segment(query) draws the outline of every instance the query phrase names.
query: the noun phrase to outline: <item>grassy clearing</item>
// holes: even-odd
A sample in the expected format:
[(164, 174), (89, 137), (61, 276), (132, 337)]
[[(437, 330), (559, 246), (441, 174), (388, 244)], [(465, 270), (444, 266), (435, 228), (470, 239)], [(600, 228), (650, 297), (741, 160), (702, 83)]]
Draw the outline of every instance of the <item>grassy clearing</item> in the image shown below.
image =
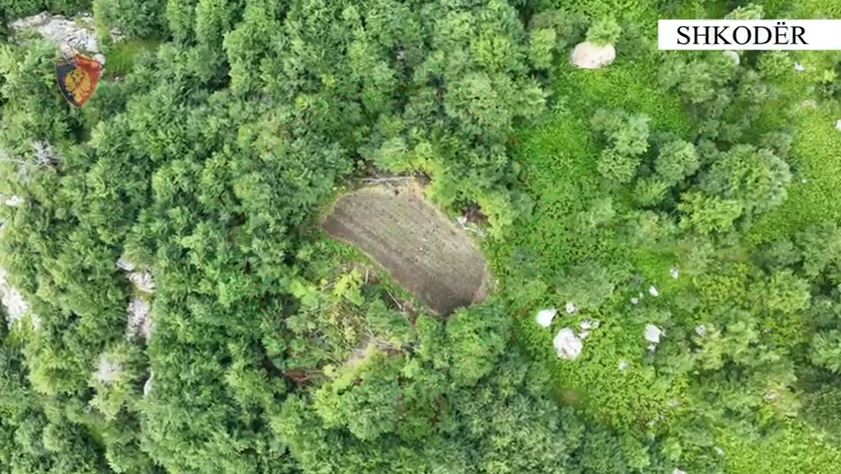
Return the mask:
[(105, 77), (111, 79), (124, 76), (132, 70), (136, 59), (141, 54), (154, 51), (160, 43), (158, 40), (150, 39), (128, 39), (112, 46), (106, 52), (106, 61)]
[(789, 236), (810, 225), (822, 222), (841, 222), (841, 202), (838, 198), (838, 192), (841, 187), (841, 132), (834, 129), (835, 122), (841, 118), (841, 109), (823, 103), (819, 108), (804, 110), (793, 146), (791, 161), (798, 178), (789, 189), (788, 197), (782, 205), (770, 213), (754, 226), (749, 235), (750, 242), (758, 244)]
[[(670, 251), (660, 252), (627, 247), (610, 229), (582, 232), (571, 217), (587, 210), (595, 199), (606, 194), (596, 164), (600, 147), (590, 132), (589, 120), (598, 108), (619, 108), (650, 115), (653, 130), (684, 136), (689, 133), (690, 125), (678, 100), (663, 93), (657, 85), (657, 63), (654, 55), (624, 60), (620, 49), (620, 60), (609, 68), (597, 71), (582, 71), (563, 64), (555, 87), (557, 106), (551, 121), (524, 134), (520, 139), (519, 160), (525, 172), (527, 190), (535, 199), (534, 211), (515, 226), (515, 231), (504, 244), (491, 249), (503, 285), (512, 259), (525, 258), (545, 282), (570, 265), (591, 261), (625, 268), (650, 280), (662, 282), (668, 292), (668, 271), (675, 261)], [(681, 397), (682, 383), (666, 384), (658, 380), (652, 366), (634, 362), (644, 359), (646, 350), (642, 335), (644, 322), (626, 314), (629, 294), (622, 297), (607, 309), (586, 317), (601, 320), (603, 324), (586, 342), (584, 353), (576, 363), (561, 363), (554, 354), (551, 341), (555, 333), (533, 325), (531, 309), (523, 306), (520, 334), (533, 356), (550, 364), (557, 380), (559, 397), (592, 408), (589, 415), (617, 426), (634, 426), (644, 430), (646, 423), (669, 411), (669, 401)], [(536, 300), (532, 304), (562, 306), (565, 302)], [(631, 361), (631, 367), (623, 372), (618, 368), (621, 361)], [(570, 318), (567, 324), (576, 325), (584, 318)], [(626, 204), (617, 201), (617, 212), (622, 212)]]
[[(825, 222), (841, 222), (841, 203), (836, 196), (841, 186), (841, 132), (834, 130), (835, 122), (841, 118), (841, 107), (835, 102), (818, 101), (815, 106), (801, 105), (796, 114), (796, 133), (789, 161), (797, 176), (789, 189), (786, 201), (779, 207), (766, 215), (752, 227), (746, 238), (750, 244), (757, 245), (778, 239), (791, 237), (796, 232), (810, 225)], [(801, 52), (791, 58), (799, 62), (807, 69), (801, 74), (790, 72), (780, 85), (784, 94), (797, 97), (803, 101), (814, 100), (814, 84), (818, 82), (822, 74), (833, 67), (835, 52)], [(841, 3), (834, 0), (815, 0), (807, 2), (791, 2), (784, 0), (761, 1), (767, 17), (811, 18), (841, 18)], [(763, 120), (766, 127), (779, 126), (784, 115), (770, 106)]]
[(772, 441), (760, 444), (749, 442), (727, 433), (722, 433), (723, 448), (727, 454), (727, 463), (726, 472), (740, 474), (772, 473), (777, 474), (837, 474), (841, 465), (841, 450), (809, 427), (800, 423), (792, 422)]
[[(582, 240), (579, 229), (573, 229), (570, 217), (588, 209), (594, 199), (604, 195), (601, 179), (596, 169), (599, 147), (590, 133), (590, 119), (598, 108), (618, 108), (645, 113), (651, 117), (653, 129), (683, 136), (689, 132), (689, 123), (679, 102), (658, 89), (656, 83), (656, 66), (652, 57), (627, 62), (619, 61), (608, 69), (597, 71), (581, 71), (564, 64), (555, 87), (557, 104), (552, 120), (536, 129), (528, 131), (521, 137), (518, 160), (524, 168), (526, 189), (536, 198), (533, 215), (524, 217), (516, 227), (518, 231), (500, 248), (496, 248), (499, 270), (504, 272), (508, 265), (502, 257), (511, 256), (514, 250), (536, 256), (535, 262), (542, 274), (554, 274), (570, 264), (591, 259), (609, 261), (628, 256), (627, 249), (618, 244), (614, 235), (606, 231)], [(641, 261), (654, 261), (650, 255), (640, 255)]]
[[(600, 421), (637, 430), (647, 430), (646, 422), (664, 414), (660, 427), (667, 432), (669, 421), (681, 415), (680, 408), (671, 408), (673, 400), (682, 400), (688, 380), (673, 380), (666, 384), (645, 361), (645, 347), (641, 337), (644, 321), (637, 319), (623, 299), (586, 318), (600, 319), (604, 325), (590, 336), (580, 359), (573, 363), (559, 361), (552, 350), (552, 338), (557, 328), (544, 330), (533, 323), (534, 309), (547, 306), (561, 307), (565, 302), (547, 299), (545, 286), (568, 265), (589, 261), (622, 266), (650, 281), (658, 281), (664, 296), (679, 291), (683, 283), (665, 277), (676, 259), (671, 249), (657, 250), (630, 248), (610, 229), (587, 233), (575, 228), (573, 216), (588, 209), (594, 199), (606, 194), (596, 168), (599, 147), (589, 131), (589, 119), (598, 108), (621, 108), (650, 116), (652, 130), (686, 137), (692, 127), (680, 102), (657, 86), (656, 57), (632, 53), (630, 58), (618, 47), (618, 62), (601, 71), (579, 71), (562, 64), (555, 87), (557, 106), (551, 120), (519, 136), (518, 160), (524, 169), (524, 186), (535, 201), (534, 212), (517, 223), (507, 241), (488, 249), (504, 289), (512, 267), (525, 262), (537, 278), (522, 293), (515, 310), (521, 317), (517, 335), (533, 357), (549, 364), (556, 382), (556, 395), (561, 402), (575, 404)], [(785, 204), (759, 221), (746, 238), (753, 244), (791, 233), (813, 222), (841, 219), (841, 202), (832, 197), (841, 187), (841, 134), (832, 128), (841, 111), (823, 107), (804, 110), (790, 158), (798, 176), (807, 180), (793, 184)], [(804, 424), (792, 422), (775, 440), (761, 444), (750, 443), (732, 433), (721, 433), (718, 442), (726, 453), (726, 472), (749, 474), (770, 472), (791, 473), (837, 473), (841, 451), (823, 440), (818, 432)], [(786, 87), (803, 90), (802, 77), (792, 76)], [(583, 317), (565, 317), (564, 325), (576, 327)], [(780, 117), (769, 114), (764, 123), (770, 129)], [(630, 366), (624, 373), (617, 368), (621, 361), (630, 361)], [(616, 212), (621, 213), (625, 204), (619, 201)], [(644, 19), (647, 12), (637, 10), (635, 14)]]

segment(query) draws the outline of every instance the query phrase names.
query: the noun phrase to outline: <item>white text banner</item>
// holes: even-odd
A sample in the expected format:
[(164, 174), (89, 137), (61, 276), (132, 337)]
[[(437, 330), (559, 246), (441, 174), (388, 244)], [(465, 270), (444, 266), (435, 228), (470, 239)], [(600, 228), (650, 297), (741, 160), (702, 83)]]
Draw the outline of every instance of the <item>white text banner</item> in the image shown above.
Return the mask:
[(660, 50), (841, 50), (841, 20), (658, 20), (658, 45)]

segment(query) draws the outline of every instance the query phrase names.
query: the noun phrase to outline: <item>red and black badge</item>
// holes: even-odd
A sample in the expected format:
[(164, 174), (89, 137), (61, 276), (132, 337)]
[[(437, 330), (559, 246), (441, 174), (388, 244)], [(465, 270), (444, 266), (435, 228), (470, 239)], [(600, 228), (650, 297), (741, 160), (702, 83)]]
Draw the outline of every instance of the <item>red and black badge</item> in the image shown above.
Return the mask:
[(102, 64), (97, 60), (81, 54), (77, 53), (72, 56), (60, 59), (56, 64), (56, 76), (59, 89), (66, 100), (74, 106), (80, 108), (88, 101), (95, 91), (101, 75)]

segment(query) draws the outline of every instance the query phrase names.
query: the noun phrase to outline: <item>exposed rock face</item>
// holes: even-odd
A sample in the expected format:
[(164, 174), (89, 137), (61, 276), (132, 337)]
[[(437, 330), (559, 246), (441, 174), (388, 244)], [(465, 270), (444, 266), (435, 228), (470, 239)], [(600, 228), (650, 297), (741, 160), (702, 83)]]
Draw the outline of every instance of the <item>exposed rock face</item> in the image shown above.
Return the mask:
[(735, 65), (739, 65), (740, 63), (740, 56), (738, 52), (736, 51), (730, 50), (726, 50), (728, 51), (723, 51), (723, 54), (731, 60)]
[[(142, 296), (133, 298), (127, 308), (127, 336), (129, 339), (140, 336), (146, 341), (150, 339), (153, 329), (153, 323), (151, 311), (151, 304), (148, 299), (150, 296)], [(145, 269), (139, 269), (135, 263), (123, 256), (118, 259), (116, 266), (127, 273), (127, 277), (137, 290), (148, 295), (152, 295), (156, 287), (154, 280), (150, 271)]]
[(148, 341), (152, 332), (151, 305), (146, 301), (139, 298), (134, 298), (127, 308), (128, 318), (127, 330), (129, 338), (133, 338), (139, 336)]
[(25, 201), (22, 197), (15, 195), (13, 195), (5, 199), (4, 204), (9, 207), (19, 207), (23, 205)]
[(117, 267), (127, 272), (127, 277), (137, 289), (145, 293), (152, 294), (154, 293), (156, 286), (152, 275), (149, 270), (142, 269), (138, 269), (137, 265), (124, 257), (121, 257), (117, 262)]
[(645, 340), (653, 344), (659, 344), (661, 336), (663, 335), (663, 331), (658, 327), (652, 324), (647, 324), (645, 328), (644, 335)]
[(611, 45), (601, 46), (588, 42), (582, 42), (577, 45), (572, 52), (571, 57), (571, 63), (579, 68), (586, 69), (598, 69), (611, 64), (615, 59), (616, 55), (615, 48)]
[(0, 300), (5, 308), (7, 313), (7, 324), (10, 326), (25, 316), (29, 310), (29, 306), (19, 291), (13, 287), (9, 285), (6, 279), (7, 274), (4, 269), (0, 268)]
[(149, 377), (144, 384), (143, 389), (143, 395), (144, 397), (148, 396), (151, 392), (153, 387), (154, 374), (150, 372), (150, 376)]
[(151, 273), (147, 270), (130, 272), (127, 277), (137, 289), (143, 292), (151, 294), (154, 293), (156, 286)]
[(574, 360), (578, 358), (583, 348), (583, 344), (581, 340), (571, 328), (563, 328), (558, 332), (553, 341), (558, 357), (569, 360)]
[(100, 48), (94, 31), (93, 18), (89, 15), (83, 15), (74, 21), (59, 15), (53, 15), (43, 12), (36, 15), (20, 19), (11, 24), (11, 28), (16, 32), (21, 32), (27, 30), (35, 30), (47, 40), (59, 46), (64, 45), (79, 51), (100, 52)]
[(32, 146), (36, 157), (36, 164), (41, 167), (54, 166), (60, 163), (61, 159), (53, 147), (48, 141), (43, 140), (33, 142)]
[(118, 362), (114, 361), (107, 355), (103, 354), (99, 360), (95, 374), (96, 379), (103, 383), (108, 384), (113, 383), (119, 379), (123, 372), (122, 367)]
[(536, 322), (541, 326), (545, 328), (549, 327), (557, 313), (557, 310), (554, 308), (549, 308), (538, 311), (536, 318)]
[(127, 272), (135, 271), (136, 265), (125, 257), (126, 256), (121, 256), (116, 263), (117, 267)]
[[(7, 162), (13, 164), (17, 171), (17, 177), (20, 182), (27, 183), (31, 181), (33, 172), (35, 168), (55, 167), (63, 160), (57, 153), (52, 145), (46, 140), (31, 141), (34, 158), (17, 156), (16, 154), (5, 149), (0, 149), (0, 162)], [(24, 203), (24, 199), (18, 196), (10, 196), (0, 196), (0, 202), (11, 207), (18, 207)]]
[(578, 336), (582, 341), (588, 338), (592, 330), (597, 329), (600, 325), (600, 321), (596, 320), (585, 320), (580, 323), (580, 331)]

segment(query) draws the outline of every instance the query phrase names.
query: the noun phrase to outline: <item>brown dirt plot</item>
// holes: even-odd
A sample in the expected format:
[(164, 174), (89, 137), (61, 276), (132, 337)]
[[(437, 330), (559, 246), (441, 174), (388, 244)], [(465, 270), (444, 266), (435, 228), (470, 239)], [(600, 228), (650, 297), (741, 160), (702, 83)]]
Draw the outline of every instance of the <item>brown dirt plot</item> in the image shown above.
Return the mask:
[(468, 236), (452, 223), (439, 211), (425, 200), (420, 185), (414, 184), (400, 186), (377, 185), (363, 188), (339, 198), (322, 224), (325, 231), (333, 237), (356, 246), (385, 268), (394, 279), (439, 315), (448, 315), (457, 308), (484, 300), (490, 277), (484, 257)]

